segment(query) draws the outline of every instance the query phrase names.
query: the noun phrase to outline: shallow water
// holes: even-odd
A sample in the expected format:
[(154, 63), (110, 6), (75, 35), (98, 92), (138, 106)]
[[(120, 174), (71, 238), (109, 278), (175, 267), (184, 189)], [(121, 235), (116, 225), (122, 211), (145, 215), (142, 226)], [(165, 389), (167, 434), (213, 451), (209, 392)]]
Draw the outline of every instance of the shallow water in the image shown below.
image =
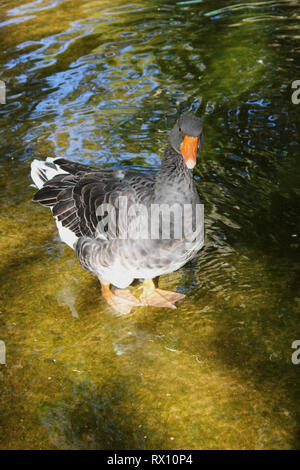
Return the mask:
[[(29, 2), (16, 0), (0, 2), (1, 79), (7, 84), (7, 104), (0, 105), (1, 187), (1, 293), (0, 338), (6, 349), (6, 364), (0, 364), (0, 448), (137, 449), (293, 449), (299, 447), (299, 367), (291, 362), (293, 340), (300, 339), (299, 324), (299, 170), (299, 105), (292, 104), (292, 80), (300, 79), (299, 2), (282, 0), (241, 3), (220, 1), (179, 2), (169, 1), (119, 1), (40, 0)], [(30, 187), (29, 166), (34, 157), (59, 156), (85, 163), (150, 170), (158, 169), (168, 133), (180, 112), (194, 112), (204, 117), (205, 145), (194, 173), (206, 215), (206, 245), (196, 258), (176, 273), (160, 278), (159, 285), (187, 294), (176, 310), (137, 307), (130, 316), (117, 318), (101, 297), (98, 280), (81, 269), (69, 247), (61, 246), (49, 211), (31, 202), (35, 190)]]

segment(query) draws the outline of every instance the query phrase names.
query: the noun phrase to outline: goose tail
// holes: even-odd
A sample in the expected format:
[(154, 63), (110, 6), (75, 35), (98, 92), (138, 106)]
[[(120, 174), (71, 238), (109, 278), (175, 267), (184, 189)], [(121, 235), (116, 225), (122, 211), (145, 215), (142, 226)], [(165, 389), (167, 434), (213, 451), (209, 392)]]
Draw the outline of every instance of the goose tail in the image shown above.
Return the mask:
[(36, 159), (31, 163), (31, 177), (36, 188), (41, 189), (47, 181), (51, 180), (54, 177), (59, 174), (68, 173), (61, 169), (60, 166), (54, 163), (55, 159), (48, 156), (45, 161), (41, 161)]

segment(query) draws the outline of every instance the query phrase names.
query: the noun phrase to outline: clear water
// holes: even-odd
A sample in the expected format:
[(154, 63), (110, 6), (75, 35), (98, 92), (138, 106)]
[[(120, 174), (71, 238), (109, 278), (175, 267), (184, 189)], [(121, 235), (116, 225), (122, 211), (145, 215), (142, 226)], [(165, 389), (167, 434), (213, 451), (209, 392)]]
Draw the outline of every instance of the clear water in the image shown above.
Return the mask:
[[(0, 448), (135, 449), (293, 449), (299, 447), (299, 367), (291, 362), (292, 342), (299, 338), (299, 238), (300, 174), (299, 107), (291, 102), (293, 80), (300, 79), (299, 2), (282, 0), (239, 3), (234, 1), (124, 1), (39, 0), (30, 2), (16, 0), (0, 2), (0, 78), (7, 83), (7, 104), (0, 105), (1, 187), (1, 293), (0, 338), (6, 346), (6, 365), (0, 363)], [(205, 118), (205, 147), (194, 173), (206, 213), (206, 245), (197, 258), (177, 272), (161, 278), (158, 285), (187, 294), (177, 310), (136, 308), (130, 316), (118, 318), (101, 298), (98, 280), (81, 269), (69, 247), (61, 246), (49, 211), (31, 202), (35, 190), (30, 187), (29, 166), (34, 157), (57, 156), (93, 164), (149, 170), (158, 168), (170, 128), (181, 112), (195, 112)]]

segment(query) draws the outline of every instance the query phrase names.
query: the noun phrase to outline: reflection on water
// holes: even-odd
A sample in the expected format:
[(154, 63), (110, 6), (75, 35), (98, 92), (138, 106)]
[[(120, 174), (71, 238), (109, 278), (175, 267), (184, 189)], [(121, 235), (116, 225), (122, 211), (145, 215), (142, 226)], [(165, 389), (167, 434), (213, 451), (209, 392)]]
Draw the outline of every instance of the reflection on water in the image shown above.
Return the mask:
[(78, 293), (79, 290), (78, 287), (79, 282), (75, 280), (75, 282), (64, 285), (63, 288), (59, 289), (56, 295), (56, 298), (59, 306), (64, 306), (64, 305), (68, 306), (70, 310), (73, 317), (75, 318), (79, 318), (79, 316), (75, 306)]
[[(277, 449), (299, 447), (299, 371), (291, 361), (293, 340), (299, 339), (298, 317), (299, 307), (299, 109), (291, 101), (291, 82), (299, 78), (299, 48), (297, 44), (300, 9), (297, 1), (230, 2), (220, 1), (153, 2), (41, 0), (30, 2), (15, 0), (1, 2), (0, 31), (1, 80), (6, 82), (7, 103), (0, 106), (1, 186), (1, 286), (0, 339), (6, 347), (6, 364), (0, 364), (1, 395), (0, 418), (1, 448), (153, 448), (165, 449), (202, 448)], [(31, 202), (29, 164), (35, 156), (61, 156), (86, 163), (158, 170), (169, 130), (181, 112), (194, 112), (205, 117), (205, 147), (194, 175), (206, 212), (206, 245), (197, 258), (177, 272), (159, 279), (161, 288), (175, 289), (188, 295), (176, 311), (137, 307), (129, 317), (117, 318), (101, 298), (98, 281), (80, 268), (69, 248), (60, 246), (50, 213)]]

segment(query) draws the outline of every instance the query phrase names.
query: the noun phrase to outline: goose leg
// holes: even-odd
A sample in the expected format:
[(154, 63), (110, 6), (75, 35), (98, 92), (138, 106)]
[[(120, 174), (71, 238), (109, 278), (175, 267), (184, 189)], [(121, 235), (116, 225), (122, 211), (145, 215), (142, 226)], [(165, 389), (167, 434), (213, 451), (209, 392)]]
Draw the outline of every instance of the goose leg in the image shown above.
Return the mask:
[(140, 298), (141, 302), (145, 305), (160, 307), (164, 307), (174, 309), (176, 309), (175, 302), (179, 301), (185, 297), (185, 295), (176, 292), (163, 290), (156, 288), (152, 280), (153, 279), (145, 279), (143, 286), (143, 292)]
[(105, 283), (101, 282), (102, 294), (105, 299), (110, 306), (117, 312), (121, 314), (129, 314), (133, 307), (141, 305), (140, 301), (136, 297), (132, 295), (128, 289), (116, 289), (113, 291), (111, 291), (109, 283)]

